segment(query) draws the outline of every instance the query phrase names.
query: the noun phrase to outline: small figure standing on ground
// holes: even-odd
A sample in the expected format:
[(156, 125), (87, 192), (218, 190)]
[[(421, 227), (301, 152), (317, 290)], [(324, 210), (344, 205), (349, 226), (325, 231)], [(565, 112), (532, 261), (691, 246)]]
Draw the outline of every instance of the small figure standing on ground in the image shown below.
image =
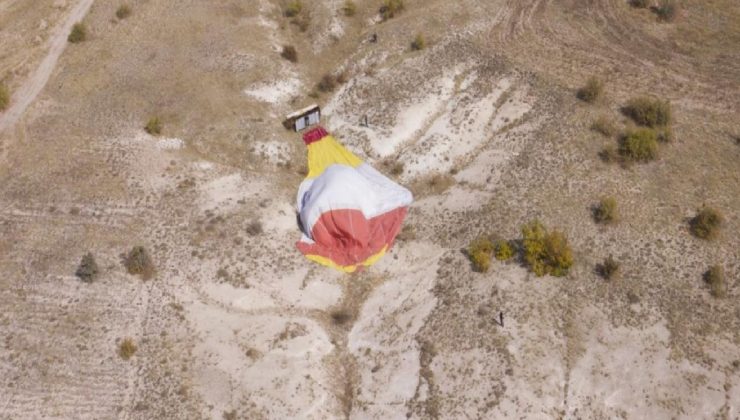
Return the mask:
[(501, 310), (499, 313), (499, 323), (502, 328), (504, 326), (504, 322), (503, 313)]
[(370, 38), (370, 42), (372, 43), (376, 43), (378, 39), (377, 33), (373, 33)]

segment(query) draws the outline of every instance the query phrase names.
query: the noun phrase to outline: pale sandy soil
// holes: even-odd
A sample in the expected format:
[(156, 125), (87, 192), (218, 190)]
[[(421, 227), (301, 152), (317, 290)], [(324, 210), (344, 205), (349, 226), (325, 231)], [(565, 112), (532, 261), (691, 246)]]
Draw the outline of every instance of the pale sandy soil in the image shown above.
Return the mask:
[[(335, 0), (312, 3), (307, 31), (281, 15), (280, 1), (131, 1), (132, 15), (123, 21), (114, 17), (117, 2), (39, 2), (38, 11), (9, 0), (0, 3), (0, 31), (2, 76), (15, 95), (0, 138), (0, 418), (251, 419), (727, 418), (740, 417), (740, 235), (740, 142), (740, 70), (740, 6), (728, 0), (688, 5), (675, 23), (658, 23), (650, 10), (635, 10), (621, 0), (571, 1), (406, 1), (406, 10), (386, 23), (377, 18), (379, 3), (357, 1), (357, 16), (343, 17)], [(316, 101), (323, 107), (323, 124), (357, 154), (411, 188), (415, 195), (403, 233), (392, 252), (369, 270), (346, 276), (306, 261), (293, 246), (299, 235), (294, 210), (295, 191), (305, 172), (305, 149), (299, 137), (280, 126), (284, 114)], [(518, 262), (494, 262), (488, 274), (474, 272), (462, 250), (480, 233), (517, 240), (521, 224), (535, 218), (566, 232), (577, 261), (566, 278), (536, 277)], [(675, 142), (661, 146), (657, 162), (625, 167), (600, 161), (598, 152), (617, 141), (589, 130), (593, 119), (606, 114), (620, 130), (630, 125), (618, 108), (637, 93), (668, 98), (673, 106)], [(720, 237), (710, 243), (690, 236), (686, 221), (703, 202), (719, 208), (726, 218)], [(154, 260), (157, 274), (148, 282), (126, 273), (120, 256), (136, 245), (145, 245)], [(606, 194), (616, 196), (623, 217), (613, 227), (594, 224), (589, 208)], [(574, 92), (593, 73), (607, 82), (604, 98), (592, 106), (576, 100)], [(725, 267), (727, 297), (712, 298), (701, 276), (713, 263)], [(94, 283), (82, 283), (73, 275), (81, 256), (92, 251), (102, 272)], [(68, 24), (83, 16), (91, 37), (74, 47), (57, 42)], [(593, 268), (610, 254), (622, 263), (619, 277), (605, 282)], [(347, 80), (330, 93), (319, 93), (314, 85), (327, 72), (344, 72)], [(156, 114), (165, 124), (162, 136), (145, 134), (143, 124)], [(122, 339), (131, 338), (139, 349), (126, 361), (116, 353)], [(285, 44), (297, 46), (299, 63), (284, 61), (278, 53)], [(410, 41), (421, 31), (428, 48), (411, 52)], [(40, 40), (26, 53), (18, 46), (38, 36)], [(373, 32), (380, 36), (377, 45), (366, 42)], [(500, 310), (506, 315), (503, 328), (496, 321)]]

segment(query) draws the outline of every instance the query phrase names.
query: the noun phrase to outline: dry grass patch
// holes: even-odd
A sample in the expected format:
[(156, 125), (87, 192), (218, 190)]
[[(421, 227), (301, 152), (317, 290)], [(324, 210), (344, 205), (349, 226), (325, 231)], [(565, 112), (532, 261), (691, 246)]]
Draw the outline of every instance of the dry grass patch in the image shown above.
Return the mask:
[(480, 236), (472, 241), (469, 245), (467, 250), (467, 254), (473, 266), (473, 269), (478, 272), (486, 272), (490, 269), (491, 255), (494, 249), (494, 243), (486, 236)]
[(426, 46), (426, 42), (424, 36), (420, 33), (415, 36), (415, 37), (411, 44), (411, 49), (415, 51), (423, 50)]
[(615, 135), (617, 131), (616, 127), (614, 123), (611, 119), (606, 116), (602, 115), (597, 118), (591, 125), (591, 130), (599, 133), (606, 137), (611, 137)]
[(134, 275), (139, 275), (143, 280), (147, 280), (153, 277), (155, 271), (154, 268), (153, 262), (147, 250), (142, 246), (134, 246), (124, 259), (124, 265), (128, 273)]
[(282, 47), (281, 56), (285, 59), (293, 63), (295, 63), (298, 61), (298, 57), (296, 48), (291, 45), (287, 45)]
[(115, 14), (118, 19), (121, 20), (125, 19), (131, 15), (132, 11), (130, 6), (126, 4), (122, 4), (124, 5), (119, 6)]
[(678, 14), (680, 10), (680, 6), (677, 1), (673, 0), (660, 0), (658, 4), (654, 9), (654, 10), (660, 21), (666, 22), (670, 22), (674, 21)]
[(623, 107), (622, 111), (625, 115), (633, 120), (636, 124), (649, 127), (655, 127), (666, 126), (671, 123), (671, 107), (669, 101), (646, 97), (638, 97), (632, 99)]
[(404, 5), (403, 0), (384, 0), (383, 4), (379, 10), (380, 15), (384, 21), (390, 19), (394, 17), (399, 13), (404, 10)]
[(597, 101), (601, 96), (603, 92), (603, 82), (595, 77), (591, 77), (584, 86), (580, 88), (577, 92), (577, 97), (582, 100), (589, 103), (593, 103)]
[(144, 128), (147, 133), (151, 135), (157, 136), (161, 134), (163, 129), (163, 125), (159, 117), (154, 117), (150, 118)]
[(639, 129), (628, 131), (621, 139), (619, 151), (620, 155), (629, 161), (647, 162), (656, 159), (658, 146), (656, 131), (648, 128), (639, 128)]
[(695, 236), (702, 239), (709, 240), (716, 238), (723, 221), (723, 216), (719, 211), (711, 207), (703, 206), (698, 212), (696, 216), (691, 219), (689, 223), (691, 233)]
[(601, 223), (606, 224), (614, 222), (617, 220), (617, 203), (615, 198), (610, 196), (601, 198), (598, 204), (593, 207), (593, 215), (594, 219), (597, 223)]
[(294, 17), (299, 15), (303, 9), (303, 3), (299, 0), (293, 0), (288, 2), (284, 8), (283, 12), (284, 16), (289, 17)]
[(713, 296), (717, 298), (723, 298), (726, 294), (726, 288), (723, 268), (718, 265), (713, 265), (704, 275), (704, 281), (708, 284), (710, 288), (710, 292)]
[(356, 6), (353, 0), (346, 0), (343, 5), (341, 10), (345, 16), (350, 17), (354, 16), (356, 13)]
[(497, 260), (502, 261), (507, 261), (514, 257), (515, 253), (515, 249), (509, 241), (505, 240), (497, 240), (494, 245), (494, 255)]
[(605, 279), (609, 280), (615, 277), (618, 273), (620, 265), (611, 255), (601, 263), (596, 265), (596, 270), (599, 275)]
[(129, 338), (125, 338), (125, 339), (121, 341), (118, 351), (119, 356), (124, 360), (128, 360), (137, 352), (137, 347), (133, 339)]

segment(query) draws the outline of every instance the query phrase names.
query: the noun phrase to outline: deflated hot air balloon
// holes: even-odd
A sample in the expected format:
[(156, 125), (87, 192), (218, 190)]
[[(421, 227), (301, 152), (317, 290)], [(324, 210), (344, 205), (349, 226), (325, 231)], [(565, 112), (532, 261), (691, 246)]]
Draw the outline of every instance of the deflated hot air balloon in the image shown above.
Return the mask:
[(308, 259), (349, 273), (376, 262), (391, 248), (412, 200), (411, 192), (386, 177), (346, 149), (322, 128), (318, 127), (304, 134), (303, 138), (308, 150), (308, 175), (300, 185), (297, 196), (297, 207), (303, 234), (296, 246)]

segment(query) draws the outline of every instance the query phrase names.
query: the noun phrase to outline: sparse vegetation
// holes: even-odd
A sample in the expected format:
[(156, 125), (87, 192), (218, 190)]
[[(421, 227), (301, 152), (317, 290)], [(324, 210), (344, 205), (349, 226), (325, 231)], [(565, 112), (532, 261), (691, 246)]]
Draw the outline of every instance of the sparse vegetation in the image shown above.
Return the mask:
[(303, 3), (299, 0), (293, 0), (288, 2), (284, 9), (284, 16), (289, 17), (294, 17), (299, 15), (303, 9)]
[(291, 45), (287, 45), (282, 47), (281, 56), (287, 60), (291, 62), (296, 63), (298, 60), (297, 50)]
[(670, 127), (667, 126), (657, 130), (657, 140), (661, 143), (668, 143), (672, 142), (674, 138), (672, 130)]
[(117, 18), (121, 20), (125, 19), (131, 15), (132, 11), (130, 6), (126, 4), (124, 4), (119, 6), (115, 13)]
[(724, 272), (722, 267), (718, 265), (713, 265), (704, 275), (704, 281), (708, 284), (710, 288), (710, 292), (714, 297), (719, 298), (724, 297), (726, 293), (726, 289), (724, 276)]
[(416, 51), (421, 50), (423, 50), (426, 46), (426, 42), (424, 37), (423, 34), (419, 33), (415, 37), (411, 44), (411, 49)]
[(250, 236), (257, 236), (263, 233), (263, 228), (262, 223), (258, 220), (254, 220), (249, 223), (246, 230), (247, 232)]
[(546, 274), (560, 277), (566, 275), (573, 262), (573, 256), (572, 251), (564, 234), (557, 230), (549, 232), (539, 221), (535, 220), (522, 227), (524, 259), (531, 270), (538, 276), (542, 276)]
[(99, 271), (97, 264), (92, 254), (93, 253), (88, 253), (83, 256), (75, 274), (80, 280), (87, 283), (91, 283), (97, 276)]
[(595, 207), (594, 205), (593, 214), (594, 218), (597, 223), (602, 223), (606, 224), (611, 223), (617, 220), (617, 205), (615, 197), (603, 197)]
[(657, 136), (655, 130), (647, 128), (640, 128), (635, 130), (629, 131), (622, 137), (619, 150), (619, 152), (626, 160), (645, 162), (653, 160), (657, 157)]
[(0, 111), (4, 111), (8, 106), (10, 102), (10, 94), (8, 89), (4, 83), (0, 82)]
[(645, 97), (638, 97), (629, 101), (623, 109), (623, 113), (630, 118), (637, 124), (649, 127), (667, 126), (671, 121), (671, 109), (669, 101)]
[(509, 241), (503, 240), (498, 240), (494, 245), (494, 254), (496, 259), (500, 261), (508, 261), (515, 255), (514, 248)]
[(384, 0), (384, 3), (381, 7), (379, 11), (381, 16), (384, 21), (390, 19), (394, 17), (404, 9), (403, 0)]
[(602, 115), (595, 120), (590, 128), (606, 137), (611, 137), (615, 135), (617, 130), (612, 120), (606, 116)]
[(154, 274), (154, 266), (152, 260), (147, 251), (143, 246), (134, 246), (124, 259), (124, 265), (128, 273), (134, 275), (140, 275), (142, 279), (147, 280), (151, 278)]
[(491, 240), (485, 236), (480, 236), (471, 242), (467, 251), (469, 257), (475, 271), (480, 272), (486, 272), (490, 269), (491, 255), (494, 249), (494, 246)]
[(672, 22), (676, 17), (678, 13), (679, 9), (678, 3), (674, 0), (660, 0), (656, 8), (655, 7), (655, 12), (660, 20), (664, 22)]
[(148, 134), (153, 135), (160, 135), (162, 131), (162, 123), (159, 117), (154, 117), (150, 118), (145, 126), (145, 130)]
[(335, 76), (331, 74), (325, 74), (318, 83), (317, 87), (320, 91), (325, 93), (333, 91), (337, 85), (337, 80)]
[(356, 13), (356, 6), (353, 0), (346, 0), (342, 8), (342, 12), (343, 12), (345, 16), (350, 17), (355, 15)]
[(603, 89), (603, 83), (599, 79), (595, 77), (590, 77), (585, 86), (581, 87), (577, 92), (577, 97), (582, 100), (589, 103), (594, 103), (602, 95)]
[(606, 163), (611, 163), (619, 161), (619, 154), (614, 146), (609, 145), (602, 149), (598, 154), (601, 160)]
[(618, 262), (610, 255), (601, 263), (597, 265), (596, 270), (599, 275), (605, 279), (608, 280), (612, 279), (618, 272), (620, 266)]
[(130, 338), (126, 338), (121, 341), (119, 346), (118, 353), (120, 357), (124, 360), (128, 360), (137, 352), (137, 347), (134, 341)]
[(649, 5), (649, 0), (630, 0), (629, 2), (632, 7), (639, 8), (647, 8)]
[(690, 220), (690, 230), (693, 235), (699, 238), (709, 240), (713, 239), (717, 236), (723, 220), (721, 213), (717, 210), (710, 207), (704, 206), (698, 211), (697, 215)]
[(87, 32), (86, 28), (84, 24), (80, 22), (74, 24), (70, 33), (67, 38), (69, 43), (79, 43), (85, 41), (87, 37)]

